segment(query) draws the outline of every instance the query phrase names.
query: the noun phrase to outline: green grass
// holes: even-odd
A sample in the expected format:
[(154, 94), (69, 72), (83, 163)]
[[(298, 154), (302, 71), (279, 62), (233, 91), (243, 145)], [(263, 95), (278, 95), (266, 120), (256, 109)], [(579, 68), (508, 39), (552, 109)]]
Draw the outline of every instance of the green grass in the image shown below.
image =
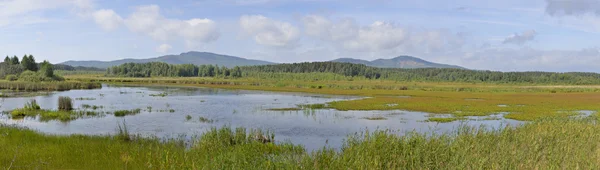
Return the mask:
[(386, 131), (365, 132), (349, 136), (340, 150), (322, 149), (307, 153), (302, 146), (285, 143), (271, 143), (274, 136), (270, 133), (240, 128), (234, 129), (226, 127), (218, 129), (214, 128), (197, 138), (187, 148), (182, 140), (171, 140), (163, 142), (158, 139), (141, 138), (130, 135), (125, 126), (118, 128), (118, 136), (83, 136), (79, 135), (63, 136), (45, 135), (29, 130), (0, 125), (0, 146), (4, 152), (0, 157), (0, 163), (4, 168), (23, 169), (80, 169), (84, 167), (95, 169), (574, 169), (594, 169), (600, 166), (600, 125), (594, 120), (549, 119), (536, 121), (514, 128), (509, 127), (501, 130), (485, 130), (478, 128), (462, 127), (451, 133), (441, 134), (426, 134), (412, 133), (402, 136), (393, 135)]
[(141, 109), (137, 108), (139, 109), (127, 110), (120, 110), (116, 111), (113, 113), (115, 117), (122, 117), (131, 115), (135, 115), (141, 113)]

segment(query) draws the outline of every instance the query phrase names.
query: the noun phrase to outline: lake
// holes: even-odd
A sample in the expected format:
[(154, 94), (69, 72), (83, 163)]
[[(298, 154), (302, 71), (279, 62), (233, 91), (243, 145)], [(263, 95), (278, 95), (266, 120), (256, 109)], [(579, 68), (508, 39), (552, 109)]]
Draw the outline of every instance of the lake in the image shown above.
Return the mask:
[[(504, 119), (501, 114), (483, 117), (468, 117), (468, 120), (447, 123), (425, 122), (430, 116), (443, 117), (448, 115), (433, 114), (398, 110), (394, 111), (339, 111), (330, 109), (316, 110), (284, 111), (271, 111), (267, 109), (295, 107), (300, 104), (316, 104), (334, 101), (359, 99), (362, 97), (297, 93), (255, 91), (245, 90), (230, 90), (210, 88), (148, 86), (125, 86), (103, 85), (103, 89), (85, 90), (75, 90), (60, 92), (54, 92), (44, 96), (12, 98), (3, 98), (0, 110), (7, 111), (22, 107), (28, 101), (34, 98), (43, 109), (57, 109), (59, 96), (68, 96), (74, 99), (81, 98), (85, 100), (74, 100), (74, 107), (79, 108), (84, 104), (102, 106), (98, 111), (109, 112), (123, 110), (142, 109), (140, 114), (123, 117), (116, 117), (110, 114), (100, 117), (85, 118), (66, 122), (54, 121), (42, 122), (37, 119), (29, 118), (14, 120), (7, 115), (0, 115), (0, 123), (15, 124), (51, 134), (76, 134), (103, 135), (116, 133), (117, 124), (125, 121), (130, 132), (144, 136), (155, 136), (161, 138), (177, 138), (183, 136), (189, 137), (201, 134), (212, 127), (228, 126), (267, 130), (275, 133), (276, 141), (290, 141), (295, 144), (304, 145), (307, 150), (313, 150), (325, 147), (340, 148), (345, 138), (349, 135), (368, 130), (389, 130), (400, 135), (413, 131), (425, 133), (437, 133), (450, 132), (462, 125), (477, 126), (484, 125), (488, 128), (499, 128), (521, 124), (523, 122), (512, 120)], [(200, 121), (201, 117), (213, 122)], [(374, 117), (384, 120), (368, 120)]]

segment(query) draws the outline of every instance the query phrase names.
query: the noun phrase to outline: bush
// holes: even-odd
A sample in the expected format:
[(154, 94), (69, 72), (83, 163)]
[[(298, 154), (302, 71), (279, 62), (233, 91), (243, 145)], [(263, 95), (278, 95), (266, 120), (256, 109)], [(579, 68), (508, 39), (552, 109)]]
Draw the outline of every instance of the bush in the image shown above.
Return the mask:
[(38, 102), (34, 99), (33, 99), (29, 102), (28, 102), (24, 105), (24, 109), (27, 110), (39, 110), (42, 108), (36, 103)]
[(62, 96), (60, 97), (59, 98), (58, 107), (60, 111), (69, 111), (73, 110), (73, 103), (71, 98), (69, 97)]
[(7, 75), (5, 79), (9, 81), (14, 81), (18, 80), (18, 77), (15, 75)]
[(22, 72), (19, 77), (19, 80), (24, 81), (34, 82), (38, 82), (42, 81), (42, 78), (35, 72), (29, 70), (25, 70), (27, 71)]

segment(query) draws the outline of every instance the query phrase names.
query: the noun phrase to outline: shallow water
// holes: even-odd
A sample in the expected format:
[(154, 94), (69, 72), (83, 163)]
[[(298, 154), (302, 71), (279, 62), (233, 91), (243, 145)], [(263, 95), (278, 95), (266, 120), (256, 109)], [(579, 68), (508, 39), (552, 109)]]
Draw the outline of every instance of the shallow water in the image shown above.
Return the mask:
[[(225, 125), (266, 130), (274, 132), (277, 141), (290, 141), (295, 144), (302, 144), (309, 150), (319, 149), (325, 146), (339, 148), (348, 135), (367, 130), (388, 129), (400, 135), (410, 131), (429, 133), (451, 132), (461, 125), (479, 126), (484, 125), (489, 128), (499, 128), (521, 124), (519, 121), (503, 119), (501, 114), (489, 116), (495, 119), (484, 119), (487, 117), (470, 117), (466, 120), (447, 123), (425, 122), (430, 117), (446, 117), (450, 115), (444, 115), (404, 111), (340, 111), (328, 109), (324, 110), (278, 111), (269, 111), (265, 109), (295, 107), (299, 104), (314, 104), (342, 100), (353, 100), (361, 97), (295, 93), (290, 93), (238, 90), (228, 90), (208, 88), (166, 87), (151, 86), (153, 87), (105, 86), (101, 89), (89, 90), (76, 90), (52, 93), (46, 96), (14, 98), (4, 98), (0, 110), (7, 111), (22, 107), (25, 102), (35, 98), (43, 109), (57, 109), (58, 96), (68, 96), (72, 98), (92, 98), (96, 100), (74, 100), (74, 107), (79, 107), (83, 104), (103, 106), (99, 111), (110, 112), (118, 110), (142, 109), (142, 113), (134, 116), (118, 117), (109, 114), (102, 117), (80, 119), (64, 123), (56, 121), (44, 122), (29, 118), (18, 120), (12, 120), (6, 115), (0, 115), (0, 123), (15, 124), (35, 129), (41, 132), (53, 134), (88, 134), (97, 135), (114, 134), (118, 123), (125, 121), (130, 132), (146, 136), (154, 136), (163, 138), (198, 135), (212, 127), (221, 127)], [(200, 116), (215, 121), (208, 123), (199, 121)], [(165, 92), (169, 95), (163, 97), (153, 96)], [(384, 120), (367, 120), (372, 117), (385, 118)], [(191, 116), (191, 120), (186, 120), (187, 115)]]

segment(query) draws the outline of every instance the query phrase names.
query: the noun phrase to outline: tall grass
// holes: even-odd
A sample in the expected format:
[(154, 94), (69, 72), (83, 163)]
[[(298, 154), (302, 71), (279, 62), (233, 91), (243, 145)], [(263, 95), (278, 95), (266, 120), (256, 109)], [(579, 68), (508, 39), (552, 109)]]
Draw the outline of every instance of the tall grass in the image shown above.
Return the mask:
[(58, 109), (61, 111), (69, 111), (73, 110), (73, 102), (71, 98), (69, 97), (64, 96), (60, 96), (58, 99)]
[(96, 89), (102, 87), (100, 83), (94, 82), (82, 82), (64, 81), (42, 82), (33, 82), (11, 81), (0, 81), (0, 90), (28, 91), (63, 91), (75, 89)]
[[(126, 168), (143, 169), (594, 169), (600, 166), (600, 126), (595, 119), (549, 119), (532, 122), (519, 127), (509, 127), (499, 130), (486, 130), (476, 127), (462, 127), (452, 133), (440, 134), (428, 134), (412, 133), (402, 136), (398, 136), (386, 131), (363, 132), (349, 136), (339, 150), (325, 148), (311, 152), (306, 152), (303, 147), (286, 142), (280, 143), (268, 142), (264, 139), (272, 139), (272, 134), (249, 130), (242, 128), (232, 129), (228, 127), (214, 128), (195, 139), (191, 145), (184, 145), (178, 140), (162, 142), (158, 139), (134, 138), (127, 140), (106, 136), (57, 136), (40, 134), (34, 131), (0, 125), (0, 146), (4, 152), (0, 157), (0, 164), (5, 166), (11, 164), (18, 169), (78, 169), (82, 167), (91, 167), (99, 169), (122, 169)], [(120, 126), (119, 134), (129, 134), (125, 126)]]

